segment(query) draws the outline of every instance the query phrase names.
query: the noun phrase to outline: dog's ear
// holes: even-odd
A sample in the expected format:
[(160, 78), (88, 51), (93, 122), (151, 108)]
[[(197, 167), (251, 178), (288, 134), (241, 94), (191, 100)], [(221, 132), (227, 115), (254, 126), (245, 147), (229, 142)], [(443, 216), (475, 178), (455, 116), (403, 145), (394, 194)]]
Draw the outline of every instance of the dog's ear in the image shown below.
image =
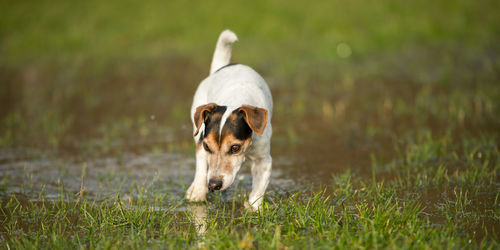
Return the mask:
[(194, 114), (194, 122), (197, 128), (194, 134), (195, 137), (198, 133), (201, 126), (205, 120), (207, 114), (212, 112), (217, 106), (215, 103), (207, 103), (209, 104), (202, 105), (196, 108), (196, 110)]
[(256, 107), (249, 105), (243, 105), (239, 108), (238, 112), (243, 114), (245, 120), (249, 126), (252, 131), (258, 134), (262, 134), (264, 131), (268, 118), (268, 111), (265, 109)]

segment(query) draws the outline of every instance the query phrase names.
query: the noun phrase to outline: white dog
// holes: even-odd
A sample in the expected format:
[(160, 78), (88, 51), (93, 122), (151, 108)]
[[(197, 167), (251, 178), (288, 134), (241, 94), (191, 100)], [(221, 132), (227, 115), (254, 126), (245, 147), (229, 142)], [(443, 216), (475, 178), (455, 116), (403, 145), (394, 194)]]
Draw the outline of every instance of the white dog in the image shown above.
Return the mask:
[(190, 201), (204, 201), (209, 190), (225, 190), (232, 184), (239, 169), (244, 161), (250, 161), (252, 176), (252, 190), (249, 196), (249, 204), (253, 210), (258, 210), (261, 206), (263, 196), (268, 185), (272, 166), (272, 159), (270, 153), (270, 141), (272, 133), (271, 121), (273, 105), (271, 93), (264, 79), (250, 67), (239, 64), (230, 64), (232, 42), (237, 41), (237, 37), (231, 30), (225, 30), (220, 34), (213, 57), (209, 76), (201, 82), (195, 94), (191, 109), (191, 117), (194, 128), (194, 138), (196, 145), (196, 172), (193, 182), (186, 192), (186, 198)]

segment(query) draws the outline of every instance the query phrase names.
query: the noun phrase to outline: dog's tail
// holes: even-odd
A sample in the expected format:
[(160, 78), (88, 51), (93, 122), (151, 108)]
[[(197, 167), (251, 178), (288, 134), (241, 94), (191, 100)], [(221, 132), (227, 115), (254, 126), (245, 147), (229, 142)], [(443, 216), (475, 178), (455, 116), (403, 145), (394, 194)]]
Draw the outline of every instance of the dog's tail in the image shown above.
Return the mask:
[(231, 55), (231, 51), (232, 43), (238, 40), (236, 34), (229, 30), (224, 30), (220, 35), (218, 39), (215, 51), (213, 57), (211, 65), (210, 74), (212, 74), (219, 69), (224, 66), (230, 63)]

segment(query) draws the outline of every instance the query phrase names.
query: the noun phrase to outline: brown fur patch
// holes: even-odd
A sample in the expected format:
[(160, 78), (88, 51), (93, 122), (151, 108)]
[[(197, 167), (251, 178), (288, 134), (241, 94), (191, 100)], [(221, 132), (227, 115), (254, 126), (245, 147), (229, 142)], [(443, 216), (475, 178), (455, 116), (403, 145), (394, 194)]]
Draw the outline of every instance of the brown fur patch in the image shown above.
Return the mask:
[(203, 141), (207, 144), (211, 151), (214, 152), (214, 153), (219, 151), (219, 147), (220, 147), (218, 140), (218, 133), (212, 132), (207, 135)]
[(239, 111), (243, 113), (246, 121), (253, 132), (257, 133), (258, 134), (262, 134), (264, 130), (267, 123), (268, 115), (268, 113), (266, 109), (256, 107), (249, 105), (242, 105), (239, 109)]
[(196, 108), (193, 119), (197, 129), (194, 134), (195, 137), (198, 134), (199, 130), (199, 129), (203, 123), (208, 113), (212, 112), (217, 106), (215, 103), (211, 103), (203, 105), (202, 105)]
[(224, 154), (231, 154), (230, 151), (232, 145), (237, 145), (235, 144), (241, 145), (241, 149), (240, 150), (237, 154), (242, 153), (240, 152), (245, 152), (246, 148), (245, 146), (251, 144), (251, 138), (248, 138), (244, 140), (241, 140), (235, 137), (234, 135), (230, 134), (226, 134), (222, 137), (221, 142), (221, 150), (222, 150)]

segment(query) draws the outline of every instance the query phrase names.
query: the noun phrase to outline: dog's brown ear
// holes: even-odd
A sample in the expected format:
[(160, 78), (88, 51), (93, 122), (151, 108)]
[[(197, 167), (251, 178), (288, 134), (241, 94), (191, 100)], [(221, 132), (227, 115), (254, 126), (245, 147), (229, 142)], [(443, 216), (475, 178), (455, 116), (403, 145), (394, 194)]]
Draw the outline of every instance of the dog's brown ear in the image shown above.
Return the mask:
[(217, 106), (215, 103), (207, 103), (209, 104), (202, 105), (196, 108), (196, 110), (194, 114), (194, 122), (197, 128), (194, 134), (195, 137), (198, 134), (199, 130), (205, 119), (207, 114), (213, 111)]
[(268, 115), (268, 111), (265, 109), (256, 107), (249, 105), (243, 105), (239, 108), (239, 112), (244, 114), (244, 118), (247, 123), (252, 131), (258, 134), (262, 134), (264, 131), (265, 127), (267, 123)]

